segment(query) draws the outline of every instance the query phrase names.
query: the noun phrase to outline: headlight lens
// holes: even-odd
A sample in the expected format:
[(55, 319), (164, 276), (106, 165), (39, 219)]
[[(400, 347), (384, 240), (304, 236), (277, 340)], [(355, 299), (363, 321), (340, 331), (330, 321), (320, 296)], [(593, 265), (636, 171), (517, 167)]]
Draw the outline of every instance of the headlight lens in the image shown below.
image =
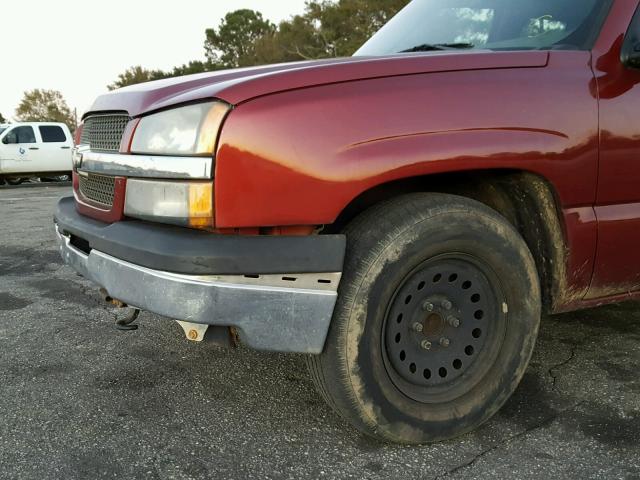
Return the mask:
[(126, 216), (151, 221), (203, 229), (211, 229), (214, 224), (213, 199), (213, 183), (209, 181), (171, 181), (128, 179), (126, 191), (124, 212)]
[(213, 155), (221, 125), (230, 107), (226, 103), (215, 101), (175, 108), (147, 116), (141, 119), (135, 131), (131, 147), (131, 153), (170, 155)]

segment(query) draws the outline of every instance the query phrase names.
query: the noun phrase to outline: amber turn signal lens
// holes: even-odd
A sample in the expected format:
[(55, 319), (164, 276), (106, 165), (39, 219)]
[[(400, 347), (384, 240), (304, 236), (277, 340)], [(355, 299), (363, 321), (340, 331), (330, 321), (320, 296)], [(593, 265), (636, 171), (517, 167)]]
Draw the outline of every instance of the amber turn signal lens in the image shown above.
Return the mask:
[(212, 183), (191, 183), (189, 186), (189, 226), (196, 228), (210, 228), (214, 226), (213, 205), (213, 187)]

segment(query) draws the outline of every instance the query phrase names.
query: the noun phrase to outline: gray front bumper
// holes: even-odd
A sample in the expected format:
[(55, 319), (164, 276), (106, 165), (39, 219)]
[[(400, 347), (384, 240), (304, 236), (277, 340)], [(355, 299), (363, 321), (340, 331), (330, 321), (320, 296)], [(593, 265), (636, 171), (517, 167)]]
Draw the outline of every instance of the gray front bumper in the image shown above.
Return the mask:
[(63, 260), (84, 277), (104, 288), (110, 296), (133, 306), (181, 321), (210, 325), (236, 327), (243, 342), (256, 349), (317, 354), (322, 351), (337, 298), (337, 290), (341, 273), (329, 273), (293, 275), (185, 275), (154, 270), (127, 262), (93, 249), (88, 255), (71, 245), (70, 238), (62, 234), (56, 224), (56, 231)]

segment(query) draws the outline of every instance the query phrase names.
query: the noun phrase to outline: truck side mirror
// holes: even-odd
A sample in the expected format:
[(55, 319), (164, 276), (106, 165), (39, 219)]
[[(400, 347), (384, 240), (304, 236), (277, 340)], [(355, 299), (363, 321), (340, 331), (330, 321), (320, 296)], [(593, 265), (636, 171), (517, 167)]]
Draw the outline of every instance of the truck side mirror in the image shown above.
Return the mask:
[(640, 7), (636, 11), (624, 38), (621, 50), (621, 61), (627, 68), (640, 69)]
[[(630, 68), (640, 69), (640, 40), (631, 41), (630, 39), (625, 39), (621, 52), (621, 60), (624, 65)], [(637, 37), (634, 34), (633, 37)]]

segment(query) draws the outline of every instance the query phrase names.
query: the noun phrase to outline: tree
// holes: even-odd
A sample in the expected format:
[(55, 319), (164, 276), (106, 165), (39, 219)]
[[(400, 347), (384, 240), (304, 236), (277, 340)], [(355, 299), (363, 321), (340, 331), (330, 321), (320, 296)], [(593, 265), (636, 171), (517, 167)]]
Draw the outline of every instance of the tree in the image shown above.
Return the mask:
[(206, 61), (193, 61), (165, 72), (158, 70), (147, 70), (139, 66), (131, 68), (119, 76), (117, 81), (107, 87), (111, 90), (125, 86), (157, 79), (230, 68), (351, 55), (372, 35), (410, 1), (407, 0), (308, 0), (303, 15), (296, 15), (276, 26), (264, 18), (260, 12), (242, 9), (228, 13), (221, 21), (218, 27), (205, 30), (205, 49)]
[(254, 54), (254, 47), (257, 41), (264, 36), (274, 34), (276, 30), (275, 25), (264, 19), (261, 13), (247, 9), (241, 9), (229, 13), (223, 18), (217, 30), (213, 28), (206, 30), (205, 51), (206, 57), (211, 64), (218, 65), (225, 68), (231, 68), (250, 65)]
[(279, 62), (350, 56), (402, 8), (407, 4), (409, 0), (340, 0), (336, 2), (328, 0), (315, 0), (307, 3), (304, 15), (295, 16), (288, 20), (281, 22), (277, 30), (256, 40), (253, 50), (246, 58), (240, 59), (238, 63), (255, 65)]
[(320, 53), (318, 57), (342, 57), (351, 55), (385, 24), (402, 8), (407, 4), (409, 0), (340, 0), (336, 2), (328, 0), (308, 2), (304, 16), (310, 24), (316, 26), (317, 41), (324, 46), (324, 51)]
[(0, 113), (0, 124), (6, 123), (7, 121), (4, 116)]
[(36, 89), (25, 92), (23, 98), (15, 112), (15, 117), (18, 122), (59, 122), (64, 123), (73, 130), (75, 127), (75, 118), (61, 93), (55, 90)]
[(186, 64), (180, 66), (174, 67), (172, 71), (166, 73), (166, 77), (173, 77), (207, 72), (222, 68), (220, 65), (213, 64), (208, 61), (204, 62), (200, 61), (191, 61)]
[(256, 41), (252, 57), (247, 59), (242, 62), (256, 65), (315, 59), (328, 56), (325, 46), (317, 32), (317, 28), (306, 16), (296, 15), (289, 20), (281, 22), (276, 33), (265, 35)]
[(128, 69), (124, 72), (118, 75), (118, 79), (114, 83), (107, 86), (110, 91), (130, 85), (166, 78), (171, 76), (160, 70), (147, 70), (140, 66), (135, 66)]
[(208, 61), (204, 62), (195, 60), (182, 65), (174, 67), (171, 71), (153, 70), (148, 70), (140, 66), (131, 67), (121, 74), (119, 74), (118, 79), (107, 87), (110, 91), (127, 86), (155, 80), (211, 71), (222, 68), (218, 65), (215, 65)]

